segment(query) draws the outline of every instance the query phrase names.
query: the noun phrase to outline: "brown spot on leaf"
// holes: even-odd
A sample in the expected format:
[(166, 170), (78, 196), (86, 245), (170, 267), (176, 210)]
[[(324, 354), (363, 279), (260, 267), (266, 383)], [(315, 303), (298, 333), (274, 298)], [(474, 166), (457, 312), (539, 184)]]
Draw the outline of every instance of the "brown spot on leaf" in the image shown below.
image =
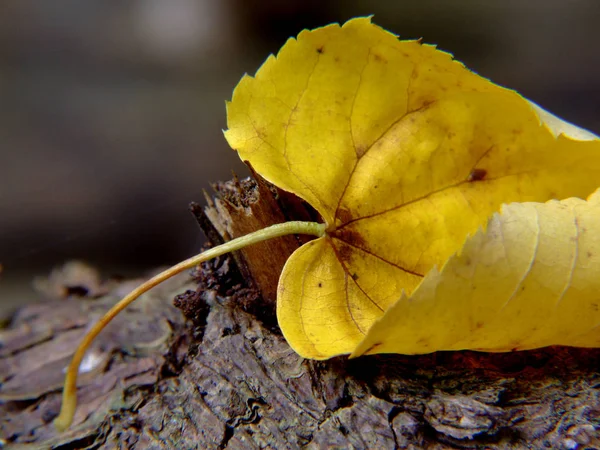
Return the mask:
[(341, 262), (346, 263), (347, 263), (351, 260), (353, 251), (350, 247), (343, 245), (338, 248), (337, 249), (337, 255)]
[(351, 275), (352, 279), (355, 281), (359, 278), (358, 274), (354, 273), (352, 274)]
[(338, 218), (342, 225), (349, 222), (353, 220), (353, 218), (352, 214), (349, 210), (341, 208), (337, 210), (336, 217)]
[(322, 287), (322, 283), (320, 281), (318, 284), (319, 289), (320, 288)]
[(475, 329), (481, 329), (484, 325), (484, 323), (480, 321), (475, 324)]
[(428, 338), (424, 337), (422, 337), (416, 341), (416, 344), (422, 346), (426, 347), (429, 346), (430, 342)]
[(474, 168), (471, 172), (467, 178), (467, 181), (471, 182), (483, 180), (487, 174), (487, 171), (484, 169)]
[(323, 54), (324, 52), (324, 46), (321, 46), (316, 49), (316, 50), (318, 54)]
[(367, 151), (367, 147), (359, 145), (355, 147), (355, 151), (358, 158), (362, 157), (366, 152)]
[(370, 354), (373, 350), (382, 345), (382, 343), (375, 343), (375, 344), (368, 348), (364, 353), (365, 354)]
[(255, 127), (255, 130), (257, 137), (261, 139), (265, 139), (267, 136), (266, 130), (264, 128), (260, 127)]
[(386, 63), (389, 61), (384, 57), (376, 53), (373, 54), (375, 60), (379, 62)]
[(352, 246), (361, 248), (365, 248), (367, 247), (365, 239), (356, 231), (349, 229), (341, 229), (333, 232), (332, 236)]

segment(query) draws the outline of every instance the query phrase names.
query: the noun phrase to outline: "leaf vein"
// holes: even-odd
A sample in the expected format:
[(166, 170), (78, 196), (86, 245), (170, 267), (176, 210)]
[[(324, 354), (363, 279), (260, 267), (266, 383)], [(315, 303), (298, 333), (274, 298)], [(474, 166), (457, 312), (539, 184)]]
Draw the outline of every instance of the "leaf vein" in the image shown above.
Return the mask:
[(574, 218), (573, 222), (575, 227), (576, 233), (574, 245), (575, 247), (570, 269), (569, 274), (564, 287), (555, 305), (555, 310), (559, 307), (563, 299), (570, 287), (572, 282), (574, 271), (575, 271), (579, 255), (579, 242), (580, 234), (579, 223), (577, 215), (575, 210), (573, 208)]
[(386, 263), (406, 273), (416, 276), (421, 277), (425, 275), (415, 271), (412, 271), (396, 264), (386, 259), (381, 256), (374, 253), (367, 249), (358, 246), (352, 243), (341, 240), (347, 245), (357, 249)]
[(536, 241), (529, 264), (523, 275), (517, 284), (511, 295), (507, 300), (501, 307), (499, 311), (504, 310), (514, 299), (525, 282), (531, 271), (535, 263), (539, 247), (541, 230), (538, 211), (534, 208), (536, 216)]
[[(447, 185), (436, 190), (419, 197), (379, 212), (363, 216), (349, 221), (336, 228), (340, 230), (359, 221), (369, 219), (397, 210), (409, 205), (419, 202), (448, 189), (457, 188), (461, 186), (472, 182), (468, 180), (464, 180), (457, 183)], [(487, 178), (483, 181), (479, 181), (479, 183), (487, 183), (500, 180), (508, 177), (526, 175), (531, 173), (528, 171), (513, 173), (504, 175), (494, 178)]]

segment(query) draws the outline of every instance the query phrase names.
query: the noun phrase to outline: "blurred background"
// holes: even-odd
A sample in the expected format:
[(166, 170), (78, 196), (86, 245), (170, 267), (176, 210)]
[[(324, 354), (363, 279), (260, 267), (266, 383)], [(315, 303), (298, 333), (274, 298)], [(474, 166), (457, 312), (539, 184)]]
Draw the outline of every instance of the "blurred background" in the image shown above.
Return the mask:
[(136, 275), (155, 267), (174, 263), (195, 253), (204, 240), (186, 205), (192, 200), (203, 201), (202, 191), (215, 181), (229, 179), (233, 170), (242, 176), (247, 173), (234, 152), (228, 149), (221, 130), (225, 128), (225, 101), (244, 72), (253, 74), (265, 58), (298, 32), (360, 15), (374, 15), (374, 22), (406, 38), (420, 38), (452, 53), (468, 67), (502, 85), (515, 89), (554, 113), (596, 133), (600, 133), (600, 0), (380, 0), (166, 0), (63, 0), (49, 1), (20, 0), (2, 2), (0, 17), (0, 265), (0, 312), (5, 313), (15, 306), (35, 297), (30, 280), (71, 259), (81, 259), (100, 268), (104, 274)]

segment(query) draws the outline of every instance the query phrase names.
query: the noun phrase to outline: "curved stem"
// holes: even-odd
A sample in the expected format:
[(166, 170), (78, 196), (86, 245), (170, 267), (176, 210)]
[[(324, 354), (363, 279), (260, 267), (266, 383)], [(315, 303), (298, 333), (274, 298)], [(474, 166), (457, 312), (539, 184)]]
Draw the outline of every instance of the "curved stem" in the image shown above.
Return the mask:
[(67, 370), (64, 385), (61, 409), (59, 416), (55, 419), (54, 424), (57, 430), (62, 431), (67, 429), (72, 423), (77, 403), (76, 392), (77, 377), (80, 364), (86, 351), (95, 338), (106, 325), (121, 311), (143, 294), (155, 286), (181, 272), (213, 258), (272, 238), (293, 234), (306, 234), (320, 237), (325, 234), (326, 225), (313, 222), (300, 222), (292, 221), (274, 225), (235, 239), (201, 253), (177, 264), (155, 276), (136, 288), (110, 309), (91, 329), (84, 337), (77, 348)]

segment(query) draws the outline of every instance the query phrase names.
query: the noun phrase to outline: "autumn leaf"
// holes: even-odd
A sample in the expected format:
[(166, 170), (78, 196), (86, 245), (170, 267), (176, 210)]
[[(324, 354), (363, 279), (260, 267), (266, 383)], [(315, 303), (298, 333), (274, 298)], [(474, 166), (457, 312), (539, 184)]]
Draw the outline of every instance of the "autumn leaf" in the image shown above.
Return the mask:
[(411, 354), (447, 350), (471, 349), (495, 352), (532, 349), (552, 345), (595, 347), (600, 346), (600, 231), (600, 190), (587, 201), (573, 198), (545, 203), (514, 203), (503, 206), (501, 214), (493, 214), (485, 232), (481, 230), (467, 240), (460, 253), (450, 258), (441, 271), (431, 270), (411, 296), (403, 295), (369, 331), (367, 335), (353, 352), (353, 356), (369, 353), (396, 353)]
[(294, 252), (284, 267), (278, 284), (277, 318), (286, 340), (300, 355), (320, 360), (337, 355), (391, 352), (416, 353), (463, 349), (505, 351), (555, 345), (600, 346), (600, 318), (597, 293), (600, 289), (600, 194), (582, 201), (599, 186), (600, 174), (600, 138), (561, 120), (515, 93), (471, 72), (449, 55), (419, 41), (403, 41), (361, 17), (345, 23), (302, 32), (297, 39), (290, 39), (276, 56), (269, 57), (254, 77), (244, 76), (228, 104), (228, 129), (225, 134), (230, 145), (266, 179), (308, 201), (322, 216), (324, 223), (290, 222), (274, 225), (230, 241), (177, 264), (140, 285), (109, 310), (81, 341), (67, 370), (61, 411), (54, 424), (62, 431), (71, 424), (76, 406), (76, 380), (79, 366), (90, 343), (116, 315), (145, 292), (170, 277), (211, 258), (269, 239), (291, 234), (308, 234), (317, 237)]
[[(301, 197), (316, 208), (328, 226), (326, 235), (301, 247), (289, 258), (279, 281), (277, 309), (278, 321), (289, 344), (304, 357), (321, 359), (354, 351), (375, 323), (393, 304), (397, 315), (386, 321), (386, 331), (402, 317), (402, 307), (427, 273), (460, 250), (467, 236), (476, 232), (502, 204), (513, 202), (540, 202), (571, 197), (586, 197), (597, 188), (600, 177), (600, 142), (594, 136), (554, 118), (513, 91), (498, 86), (464, 68), (448, 54), (416, 41), (403, 41), (361, 17), (341, 26), (335, 25), (300, 33), (297, 39), (290, 39), (276, 56), (270, 56), (253, 78), (245, 75), (237, 87), (228, 106), (227, 142), (267, 180)], [(419, 316), (419, 327), (428, 327), (431, 334), (444, 333), (430, 316)], [(409, 353), (436, 351), (434, 346), (414, 344)], [(507, 348), (514, 338), (494, 344), (498, 348)], [(444, 298), (451, 309), (456, 298)], [(472, 340), (472, 349), (485, 347)]]

